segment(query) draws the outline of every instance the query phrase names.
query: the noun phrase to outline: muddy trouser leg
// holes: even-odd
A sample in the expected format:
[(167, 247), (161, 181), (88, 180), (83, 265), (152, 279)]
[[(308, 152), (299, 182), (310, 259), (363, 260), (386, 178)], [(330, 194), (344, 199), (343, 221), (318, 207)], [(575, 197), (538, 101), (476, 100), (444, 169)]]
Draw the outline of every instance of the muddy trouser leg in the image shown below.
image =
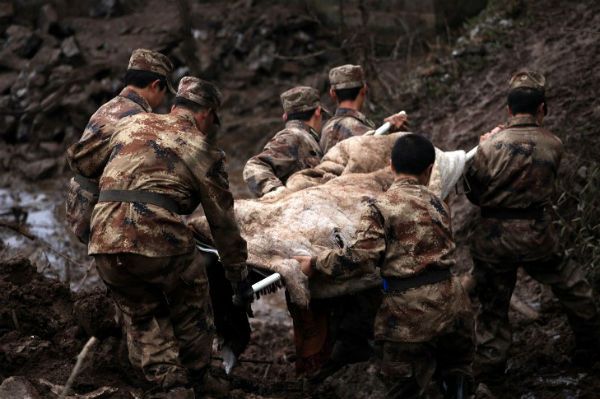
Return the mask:
[(295, 304), (290, 299), (286, 292), (286, 300), (287, 306), (293, 321), (294, 341), (297, 359), (296, 362), (296, 373), (299, 375), (306, 375), (311, 376), (318, 372), (329, 358), (331, 350), (331, 339), (329, 335), (329, 319), (330, 301), (326, 299), (314, 299), (310, 301), (308, 309)]
[(476, 373), (489, 374), (503, 373), (512, 339), (512, 333), (508, 317), (510, 301), (516, 282), (517, 272), (517, 264), (492, 264), (473, 258), (474, 264), (473, 275), (476, 281), (476, 294), (479, 300), (481, 307), (476, 323)]
[[(192, 260), (182, 271), (180, 275), (180, 283), (173, 287), (172, 291), (165, 293), (168, 301), (174, 332), (179, 344), (180, 360), (183, 366), (187, 368), (195, 379), (202, 379), (210, 363), (214, 333), (213, 313), (209, 293), (209, 285), (206, 273), (206, 255), (197, 253)], [(194, 381), (195, 384), (202, 381)]]
[(592, 287), (586, 278), (583, 269), (573, 261), (569, 260), (563, 261), (562, 257), (557, 255), (547, 260), (525, 263), (524, 267), (528, 274), (538, 281), (551, 286), (553, 292), (557, 297), (564, 308), (568, 317), (569, 323), (575, 335), (577, 348), (591, 350), (598, 349), (600, 329), (600, 323), (597, 309), (594, 302)]
[(387, 392), (385, 396), (387, 398), (410, 399), (423, 397), (424, 393), (432, 378), (436, 368), (436, 345), (434, 342), (414, 343), (405, 343), (386, 341), (377, 341), (377, 347), (379, 370), (379, 377), (382, 383), (386, 386)]
[(336, 309), (339, 314), (334, 319), (339, 324), (335, 327), (335, 341), (331, 356), (331, 360), (340, 365), (369, 360), (368, 359), (373, 355), (373, 351), (370, 342), (373, 338), (374, 319), (381, 302), (382, 295), (379, 286), (342, 297), (338, 303)]
[(442, 390), (445, 394), (444, 398), (469, 398), (473, 391), (473, 373), (472, 366), (475, 350), (474, 321), (472, 312), (466, 312), (457, 318), (452, 331), (439, 337), (437, 341), (437, 368), (436, 373), (441, 381)]
[[(113, 255), (95, 255), (96, 265), (100, 276), (106, 284), (113, 299), (122, 313), (130, 353), (140, 353), (141, 367), (146, 379), (165, 391), (179, 390), (188, 385), (187, 371), (180, 362), (178, 341), (175, 336), (164, 292), (171, 291), (180, 284), (179, 274), (190, 259), (188, 255), (159, 258), (152, 258), (131, 254), (115, 254)], [(130, 357), (130, 361), (136, 361), (136, 357)]]

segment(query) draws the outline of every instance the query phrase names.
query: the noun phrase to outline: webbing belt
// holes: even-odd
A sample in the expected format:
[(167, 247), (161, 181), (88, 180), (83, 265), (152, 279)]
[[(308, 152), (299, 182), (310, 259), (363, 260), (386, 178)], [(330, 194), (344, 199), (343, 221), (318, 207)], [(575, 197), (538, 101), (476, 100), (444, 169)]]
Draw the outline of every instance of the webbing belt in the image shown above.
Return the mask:
[(450, 279), (452, 275), (449, 269), (435, 269), (431, 270), (427, 270), (415, 276), (404, 278), (383, 278), (383, 290), (387, 293), (401, 293), (413, 288), (436, 283)]
[(81, 175), (77, 174), (74, 175), (74, 179), (80, 186), (80, 187), (89, 192), (95, 195), (99, 195), (99, 190), (98, 183), (96, 180), (87, 178)]
[(182, 214), (176, 201), (162, 194), (147, 191), (137, 190), (102, 190), (99, 195), (98, 202), (135, 202), (152, 204), (163, 208), (177, 214)]

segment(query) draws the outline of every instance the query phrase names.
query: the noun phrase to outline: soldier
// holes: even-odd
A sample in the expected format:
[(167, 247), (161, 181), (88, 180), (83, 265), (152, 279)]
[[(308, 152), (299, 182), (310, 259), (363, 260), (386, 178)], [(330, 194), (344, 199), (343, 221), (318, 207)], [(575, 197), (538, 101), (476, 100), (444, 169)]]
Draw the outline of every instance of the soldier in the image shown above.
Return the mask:
[(474, 276), (477, 285), (476, 293), (481, 303), (481, 311), (477, 321), (477, 346), (476, 365), (483, 378), (503, 375), (511, 342), (511, 331), (508, 318), (509, 303), (515, 285), (518, 267), (522, 266), (534, 279), (551, 286), (554, 293), (565, 308), (576, 339), (576, 350), (584, 358), (591, 354), (597, 355), (599, 323), (590, 285), (586, 280), (583, 271), (573, 263), (563, 259), (549, 213), (556, 178), (564, 147), (559, 138), (541, 126), (547, 111), (545, 96), (545, 78), (539, 73), (523, 71), (511, 77), (508, 98), (509, 124), (482, 136), (474, 160), (467, 173), (468, 199), (481, 208), (481, 220), (471, 235), (471, 251), (474, 262)]
[[(87, 243), (89, 239), (90, 220), (93, 208), (97, 201), (98, 189), (98, 180), (106, 163), (107, 159), (97, 160), (99, 154), (107, 154), (102, 149), (108, 145), (115, 123), (122, 118), (142, 112), (151, 112), (153, 108), (160, 106), (164, 100), (167, 88), (174, 93), (168, 77), (173, 68), (171, 61), (164, 55), (157, 52), (145, 49), (137, 49), (132, 52), (124, 81), (126, 87), (114, 98), (100, 107), (90, 119), (79, 141), (71, 146), (67, 152), (67, 159), (76, 176), (70, 180), (66, 205), (66, 216), (71, 229), (83, 243)], [(77, 168), (78, 163), (87, 163), (94, 164), (95, 168), (89, 170), (88, 174)]]
[[(375, 124), (361, 112), (365, 101), (368, 89), (361, 66), (348, 64), (331, 69), (329, 73), (330, 90), (329, 94), (338, 106), (334, 116), (324, 124), (321, 134), (320, 144), (324, 155), (339, 142), (353, 136), (362, 135), (376, 128)], [(407, 121), (406, 115), (399, 113), (386, 118), (385, 121), (391, 123), (395, 129), (400, 129)]]
[(434, 146), (425, 138), (411, 133), (398, 139), (392, 150), (391, 166), (397, 177), (388, 191), (379, 198), (368, 201), (353, 242), (348, 247), (324, 252), (315, 257), (295, 257), (300, 263), (303, 271), (309, 276), (315, 271), (340, 279), (350, 278), (374, 271), (378, 266), (383, 280), (383, 299), (375, 319), (375, 336), (380, 366), (380, 377), (388, 389), (388, 398), (421, 398), (433, 375), (440, 377), (445, 398), (466, 398), (472, 391), (472, 363), (474, 351), (473, 318), (469, 300), (457, 277), (452, 276), (450, 269), (455, 263), (454, 254), (455, 247), (450, 222), (450, 210), (446, 204), (426, 188), (435, 158)]
[[(201, 384), (209, 364), (214, 329), (205, 268), (201, 257), (196, 256), (194, 236), (180, 215), (190, 213), (201, 203), (228, 278), (231, 282), (238, 303), (249, 304), (253, 299), (252, 289), (247, 280), (246, 243), (241, 236), (233, 212), (234, 201), (229, 189), (225, 165), (225, 155), (213, 143), (219, 123), (218, 112), (222, 96), (213, 84), (191, 77), (184, 77), (180, 82), (175, 103), (169, 115), (141, 113), (118, 123), (108, 146), (110, 156), (100, 180), (99, 198), (92, 215), (89, 254), (94, 256), (98, 271), (123, 315), (130, 354), (141, 352), (141, 368), (146, 378), (155, 384), (160, 398), (195, 398), (189, 384)], [(94, 170), (97, 165), (78, 165), (85, 173)]]
[(259, 197), (271, 192), (275, 193), (283, 189), (288, 178), (295, 172), (318, 165), (323, 155), (319, 143), (320, 132), (322, 117), (322, 108), (317, 90), (310, 87), (301, 86), (290, 89), (280, 95), (284, 111), (285, 128), (277, 133), (267, 144), (261, 153), (251, 158), (247, 163), (243, 172), (243, 177), (251, 191)]

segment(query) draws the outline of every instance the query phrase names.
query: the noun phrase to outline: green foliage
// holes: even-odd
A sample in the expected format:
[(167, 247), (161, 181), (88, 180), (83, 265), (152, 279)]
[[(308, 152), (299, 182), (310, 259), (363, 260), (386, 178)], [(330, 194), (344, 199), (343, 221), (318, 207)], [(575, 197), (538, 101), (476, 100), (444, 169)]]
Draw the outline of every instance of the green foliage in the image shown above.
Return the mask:
[(600, 287), (600, 164), (594, 162), (573, 167), (570, 171), (568, 176), (563, 176), (559, 182), (559, 190), (561, 194), (555, 207), (558, 218), (556, 222), (561, 240), (567, 255), (580, 264), (584, 265), (592, 277), (595, 287)]

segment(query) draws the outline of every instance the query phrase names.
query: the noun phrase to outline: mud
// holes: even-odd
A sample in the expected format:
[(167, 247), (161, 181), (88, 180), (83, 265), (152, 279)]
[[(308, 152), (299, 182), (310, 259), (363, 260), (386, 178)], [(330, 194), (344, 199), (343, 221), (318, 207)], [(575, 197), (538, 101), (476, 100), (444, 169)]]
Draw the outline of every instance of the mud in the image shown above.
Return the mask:
[[(356, 7), (344, 15), (345, 26), (332, 17), (336, 8), (312, 9), (309, 2), (244, 1), (194, 3), (188, 13), (192, 30), (180, 29), (185, 22), (175, 2), (147, 1), (54, 3), (54, 12), (39, 1), (0, 3), (0, 210), (2, 223), (23, 221), (36, 240), (0, 226), (0, 379), (22, 375), (44, 399), (56, 397), (40, 379), (63, 386), (78, 354), (92, 331), (103, 337), (76, 382), (74, 390), (81, 395), (106, 386), (118, 388), (117, 392), (103, 397), (130, 398), (141, 393), (145, 383), (128, 365), (119, 330), (112, 321), (112, 307), (102, 291), (89, 292), (101, 287), (83, 247), (65, 231), (62, 197), (68, 176), (63, 156), (65, 148), (77, 139), (92, 112), (117, 92), (129, 52), (139, 46), (165, 51), (175, 61), (178, 76), (191, 72), (216, 80), (225, 93), (221, 142), (228, 155), (232, 188), (238, 198), (249, 196), (240, 175), (244, 164), (282, 124), (278, 94), (294, 84), (311, 84), (325, 93), (328, 67), (347, 62), (364, 64), (371, 88), (367, 112), (376, 120), (403, 108), (410, 116), (411, 130), (426, 133), (443, 150), (468, 149), (476, 143), (478, 136), (504, 120), (504, 88), (511, 72), (526, 65), (548, 74), (550, 112), (545, 124), (562, 138), (567, 151), (561, 170), (561, 191), (571, 194), (562, 211), (566, 219), (578, 217), (579, 197), (587, 173), (598, 164), (600, 111), (596, 99), (600, 86), (596, 70), (600, 62), (600, 3), (590, 0), (578, 2), (494, 1), (477, 17), (439, 35), (404, 35), (394, 14), (385, 9), (371, 9), (371, 19)], [(521, 274), (515, 295), (541, 315), (537, 321), (511, 310), (515, 340), (504, 381), (489, 388), (500, 398), (597, 398), (600, 391), (600, 365), (581, 369), (571, 364), (572, 335), (556, 301), (546, 289)], [(310, 389), (313, 397), (378, 397), (369, 364), (351, 366), (315, 389), (296, 379), (290, 322), (281, 293), (263, 299), (256, 310), (251, 343), (231, 377), (235, 388), (231, 397), (306, 397), (302, 387)], [(467, 232), (476, 219), (474, 210), (459, 194), (451, 201), (463, 273), (470, 269)], [(391, 18), (375, 27), (373, 16), (387, 15)], [(587, 263), (590, 276), (600, 276), (592, 261)], [(589, 242), (592, 248), (600, 246), (595, 232)], [(600, 223), (592, 211), (590, 226)], [(216, 373), (221, 361), (213, 360)], [(333, 108), (325, 94), (322, 101)], [(362, 25), (365, 16), (370, 30)]]

